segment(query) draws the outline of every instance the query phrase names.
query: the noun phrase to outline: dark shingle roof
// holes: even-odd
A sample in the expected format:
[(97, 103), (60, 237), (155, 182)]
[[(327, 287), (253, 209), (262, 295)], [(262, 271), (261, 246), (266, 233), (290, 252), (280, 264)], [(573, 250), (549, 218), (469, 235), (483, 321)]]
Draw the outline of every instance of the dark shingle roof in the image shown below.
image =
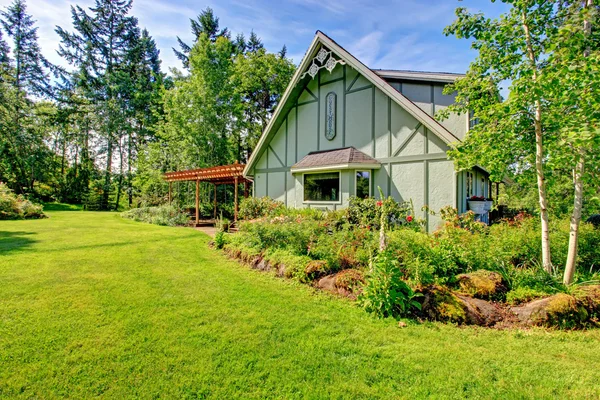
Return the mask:
[(296, 164), (291, 167), (294, 169), (300, 169), (317, 167), (321, 167), (350, 164), (381, 164), (377, 160), (362, 152), (353, 147), (347, 147), (338, 149), (310, 152)]

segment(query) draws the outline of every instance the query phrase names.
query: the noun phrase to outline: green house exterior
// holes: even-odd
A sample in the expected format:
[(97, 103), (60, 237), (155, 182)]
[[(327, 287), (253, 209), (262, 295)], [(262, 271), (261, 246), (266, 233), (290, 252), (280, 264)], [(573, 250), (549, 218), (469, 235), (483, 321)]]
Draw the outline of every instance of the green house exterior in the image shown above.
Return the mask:
[[(464, 137), (469, 127), (469, 118), (465, 115), (453, 115), (445, 121), (436, 121), (433, 114), (453, 103), (455, 96), (443, 94), (443, 87), (461, 75), (454, 74), (385, 70), (371, 70), (323, 33), (318, 31), (313, 41), (245, 168), (244, 175), (253, 180), (253, 196), (258, 197), (267, 196), (283, 202), (289, 207), (312, 207), (324, 209), (336, 209), (347, 206), (351, 196), (366, 194), (365, 184), (370, 187), (368, 194), (379, 198), (378, 189), (399, 201), (412, 201), (417, 214), (428, 220), (428, 229), (433, 230), (439, 225), (440, 219), (421, 209), (425, 204), (434, 211), (450, 204), (463, 213), (467, 210), (467, 197), (475, 195), (489, 197), (491, 188), (487, 173), (479, 169), (457, 172), (446, 152)], [(337, 150), (349, 147), (364, 153), (363, 164), (335, 159), (328, 163), (328, 154), (342, 154)], [(316, 184), (324, 187), (304, 187)]]

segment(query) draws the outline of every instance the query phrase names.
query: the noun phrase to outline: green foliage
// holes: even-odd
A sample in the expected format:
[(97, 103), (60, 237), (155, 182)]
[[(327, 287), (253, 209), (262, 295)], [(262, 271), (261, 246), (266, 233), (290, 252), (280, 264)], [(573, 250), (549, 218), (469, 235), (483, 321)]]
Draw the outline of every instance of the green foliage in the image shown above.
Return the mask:
[(283, 203), (279, 201), (276, 201), (267, 196), (261, 198), (253, 197), (244, 198), (239, 205), (239, 219), (250, 220), (278, 214), (283, 211)]
[(596, 229), (600, 229), (600, 214), (592, 214), (586, 221), (586, 222), (593, 225)]
[(400, 270), (398, 261), (388, 252), (382, 252), (377, 255), (373, 262), (372, 269), (367, 276), (363, 290), (359, 297), (359, 302), (366, 311), (380, 318), (392, 317), (398, 318), (409, 315), (412, 310), (421, 308), (420, 303), (415, 300), (419, 295), (414, 293), (408, 284), (402, 280), (402, 274)]
[(223, 217), (222, 213), (215, 223), (215, 226), (218, 232), (228, 232), (230, 228), (231, 224), (231, 221), (227, 218)]
[(158, 225), (173, 226), (181, 226), (189, 224), (189, 217), (179, 208), (173, 205), (164, 205), (166, 206), (150, 207), (145, 207), (135, 208), (125, 212), (121, 213), (121, 217), (140, 222), (144, 222)]
[(385, 210), (387, 222), (390, 228), (410, 227), (417, 230), (421, 229), (423, 225), (423, 221), (417, 219), (411, 202), (404, 202), (400, 203), (396, 201), (391, 197), (382, 200), (378, 200), (372, 197), (363, 199), (355, 197), (351, 197), (347, 211), (347, 218), (349, 223), (357, 226), (375, 230), (379, 230), (381, 225), (382, 211)]
[(218, 230), (215, 235), (214, 238), (214, 244), (217, 249), (222, 249), (226, 243), (225, 234), (225, 232), (221, 230)]
[[(203, 397), (223, 399), (252, 398), (482, 398), (597, 398), (600, 363), (600, 330), (564, 332), (533, 328), (526, 330), (494, 330), (429, 323), (411, 323), (401, 330), (395, 320), (376, 320), (350, 302), (240, 267), (236, 262), (207, 247), (208, 236), (193, 230), (130, 223), (112, 214), (56, 210), (47, 220), (3, 221), (0, 230), (0, 255), (1, 353), (0, 384), (3, 398), (68, 397), (84, 399), (101, 396), (116, 398), (186, 398)], [(465, 365), (477, 365), (476, 373)]]
[(0, 182), (0, 220), (19, 219), (30, 219), (45, 218), (46, 216), (43, 212), (43, 205), (35, 204), (25, 198), (21, 195), (17, 195), (4, 184)]
[(524, 286), (520, 286), (522, 287), (517, 287), (510, 291), (506, 295), (506, 302), (511, 305), (518, 305), (522, 303), (526, 303), (540, 298), (546, 297), (554, 293), (553, 291), (546, 291)]

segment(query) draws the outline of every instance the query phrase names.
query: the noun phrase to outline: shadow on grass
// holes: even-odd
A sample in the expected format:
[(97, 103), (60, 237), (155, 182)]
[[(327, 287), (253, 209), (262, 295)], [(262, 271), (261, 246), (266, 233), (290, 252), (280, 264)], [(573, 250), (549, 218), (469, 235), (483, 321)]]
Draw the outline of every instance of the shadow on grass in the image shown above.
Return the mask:
[(44, 211), (82, 211), (83, 209), (82, 205), (73, 204), (59, 203), (43, 203), (43, 207)]
[(3, 255), (15, 251), (21, 250), (32, 245), (37, 241), (33, 239), (29, 236), (36, 234), (33, 232), (16, 231), (14, 232), (0, 231), (0, 255)]

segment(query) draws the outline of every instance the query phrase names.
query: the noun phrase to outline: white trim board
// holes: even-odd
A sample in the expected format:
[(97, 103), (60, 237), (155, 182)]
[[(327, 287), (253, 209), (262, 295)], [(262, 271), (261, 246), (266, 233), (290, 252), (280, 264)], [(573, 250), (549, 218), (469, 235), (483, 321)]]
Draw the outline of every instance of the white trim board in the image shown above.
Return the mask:
[(372, 83), (376, 87), (402, 107), (407, 111), (427, 128), (452, 148), (455, 143), (461, 140), (453, 134), (436, 120), (399, 92), (383, 79), (321, 31), (317, 31), (304, 57), (298, 67), (280, 100), (266, 128), (263, 132), (243, 172), (244, 177), (248, 176), (253, 168), (262, 149), (276, 121), (282, 112), (293, 90), (300, 80), (300, 76), (305, 72), (312, 60), (313, 56), (318, 49), (318, 45), (323, 45), (339, 57), (349, 66), (355, 69)]

